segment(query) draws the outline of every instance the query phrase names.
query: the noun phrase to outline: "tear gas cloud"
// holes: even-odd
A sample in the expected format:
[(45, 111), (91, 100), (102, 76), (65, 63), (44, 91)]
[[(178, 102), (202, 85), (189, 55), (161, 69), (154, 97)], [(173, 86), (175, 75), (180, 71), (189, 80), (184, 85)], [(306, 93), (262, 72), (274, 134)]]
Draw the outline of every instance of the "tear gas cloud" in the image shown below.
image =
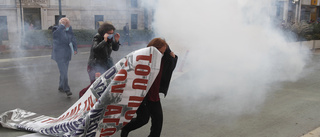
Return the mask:
[[(143, 3), (147, 6), (155, 6), (155, 13), (153, 26), (158, 36), (165, 38), (168, 42), (171, 48), (179, 57), (178, 63), (185, 61), (183, 78), (178, 79), (172, 83), (180, 86), (169, 94), (178, 95), (186, 100), (180, 104), (188, 103), (192, 104), (196, 103), (210, 111), (226, 114), (226, 113), (236, 115), (254, 112), (257, 112), (257, 108), (262, 105), (266, 98), (266, 96), (275, 91), (274, 87), (278, 87), (282, 81), (294, 81), (298, 79), (307, 63), (309, 58), (308, 50), (292, 44), (288, 44), (286, 40), (274, 23), (274, 16), (276, 11), (275, 0), (230, 0), (226, 1), (214, 0), (159, 0), (156, 4), (148, 2)], [(189, 54), (185, 59), (184, 54), (189, 49)], [(208, 102), (215, 102), (211, 104)]]

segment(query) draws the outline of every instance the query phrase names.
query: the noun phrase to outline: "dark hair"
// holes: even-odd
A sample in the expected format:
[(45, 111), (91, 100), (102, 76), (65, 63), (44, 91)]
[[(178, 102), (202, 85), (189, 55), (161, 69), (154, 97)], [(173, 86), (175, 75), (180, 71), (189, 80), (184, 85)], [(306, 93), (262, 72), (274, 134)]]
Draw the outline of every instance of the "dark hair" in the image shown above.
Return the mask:
[(103, 35), (109, 31), (114, 30), (115, 30), (115, 28), (112, 24), (108, 23), (104, 22), (106, 23), (101, 24), (98, 30), (98, 32), (101, 36), (105, 36)]
[(157, 48), (158, 49), (162, 48), (164, 46), (168, 46), (168, 45), (164, 39), (160, 38), (156, 38), (152, 39), (148, 44), (147, 47), (148, 47), (152, 46)]

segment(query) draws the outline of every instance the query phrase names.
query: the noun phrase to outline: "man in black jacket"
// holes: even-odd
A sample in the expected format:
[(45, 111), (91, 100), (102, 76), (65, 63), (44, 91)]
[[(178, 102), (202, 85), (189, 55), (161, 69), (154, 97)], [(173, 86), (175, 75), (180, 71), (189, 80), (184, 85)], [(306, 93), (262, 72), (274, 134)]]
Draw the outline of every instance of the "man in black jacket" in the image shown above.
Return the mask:
[(159, 93), (164, 93), (166, 96), (173, 71), (175, 68), (178, 58), (170, 49), (167, 43), (163, 39), (159, 38), (155, 38), (149, 42), (148, 47), (153, 46), (157, 48), (163, 55), (159, 72), (157, 76), (149, 90), (144, 100), (136, 111), (137, 117), (133, 119), (127, 124), (123, 127), (121, 133), (121, 137), (127, 137), (130, 131), (137, 129), (148, 123), (150, 116), (151, 118), (151, 127), (149, 137), (160, 137), (161, 131), (162, 130), (163, 116), (162, 107), (160, 102)]
[(87, 69), (91, 83), (95, 81), (95, 75), (98, 71), (101, 75), (102, 74), (107, 70), (114, 65), (111, 55), (112, 50), (117, 51), (119, 48), (120, 42), (119, 44), (120, 34), (118, 33), (114, 34), (115, 28), (112, 24), (107, 23), (103, 23), (98, 29), (98, 33), (94, 36), (89, 58), (88, 65)]

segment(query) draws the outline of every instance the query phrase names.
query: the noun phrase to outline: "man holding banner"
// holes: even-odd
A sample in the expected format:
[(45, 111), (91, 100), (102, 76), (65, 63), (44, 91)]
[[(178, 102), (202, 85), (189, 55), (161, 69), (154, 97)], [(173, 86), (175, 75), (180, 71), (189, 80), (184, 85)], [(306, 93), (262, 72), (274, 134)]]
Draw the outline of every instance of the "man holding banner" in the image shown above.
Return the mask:
[(166, 95), (168, 90), (173, 70), (174, 70), (177, 62), (178, 57), (171, 51), (168, 45), (164, 39), (159, 38), (155, 38), (150, 41), (147, 47), (151, 47), (152, 46), (157, 48), (163, 55), (161, 61), (160, 70), (157, 76), (147, 94), (144, 100), (136, 111), (137, 117), (133, 119), (127, 124), (123, 127), (121, 133), (121, 137), (127, 137), (130, 131), (137, 129), (148, 123), (150, 116), (151, 118), (151, 127), (149, 137), (160, 137), (161, 131), (162, 130), (163, 116), (162, 107), (160, 102), (159, 93), (163, 93)]
[[(134, 129), (130, 127), (131, 123), (137, 122), (137, 120), (130, 122), (136, 112), (138, 115), (137, 119), (147, 119), (152, 118), (152, 136), (160, 136), (162, 125), (162, 109), (158, 95), (160, 91), (166, 95), (173, 70), (176, 64), (177, 58), (170, 50), (164, 40), (157, 38), (150, 42), (148, 47), (131, 52), (103, 74), (93, 83), (82, 97), (66, 111), (57, 118), (46, 116), (20, 109), (16, 109), (0, 114), (0, 123), (2, 127), (29, 131), (52, 136), (64, 137), (69, 136), (93, 136), (108, 137), (113, 135), (127, 125), (124, 129), (128, 129), (127, 133)], [(140, 111), (148, 112), (145, 118)], [(144, 122), (138, 127), (135, 125), (132, 127), (137, 128), (148, 122)], [(136, 111), (140, 105), (139, 111)], [(159, 45), (158, 43), (165, 42)]]

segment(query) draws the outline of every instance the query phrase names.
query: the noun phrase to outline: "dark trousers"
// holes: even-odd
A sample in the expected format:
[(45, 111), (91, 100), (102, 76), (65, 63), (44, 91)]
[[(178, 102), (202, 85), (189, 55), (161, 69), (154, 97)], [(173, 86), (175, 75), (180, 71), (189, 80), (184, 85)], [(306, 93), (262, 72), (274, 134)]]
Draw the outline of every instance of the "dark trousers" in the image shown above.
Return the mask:
[(57, 63), (59, 70), (60, 74), (59, 85), (59, 89), (62, 89), (64, 91), (70, 91), (70, 88), (68, 84), (68, 71), (69, 61), (57, 61)]
[(96, 80), (95, 75), (98, 71), (101, 75), (109, 69), (114, 65), (113, 60), (111, 57), (104, 63), (106, 64), (97, 64), (90, 66), (89, 64), (87, 67), (87, 71), (89, 76), (90, 82), (91, 83), (93, 83), (95, 80), (95, 78)]
[(130, 131), (137, 129), (143, 126), (148, 123), (150, 116), (151, 118), (151, 124), (150, 133), (148, 137), (160, 137), (161, 132), (162, 128), (163, 120), (163, 116), (162, 107), (160, 101), (156, 102), (148, 101), (143, 101), (143, 102), (137, 110), (136, 112), (137, 116), (137, 117), (132, 119), (128, 124), (123, 127), (121, 133), (121, 137), (127, 137)]
[(130, 35), (129, 34), (125, 34), (124, 39), (123, 41), (126, 42), (127, 41), (128, 42), (128, 46), (132, 45), (131, 44), (130, 39)]

